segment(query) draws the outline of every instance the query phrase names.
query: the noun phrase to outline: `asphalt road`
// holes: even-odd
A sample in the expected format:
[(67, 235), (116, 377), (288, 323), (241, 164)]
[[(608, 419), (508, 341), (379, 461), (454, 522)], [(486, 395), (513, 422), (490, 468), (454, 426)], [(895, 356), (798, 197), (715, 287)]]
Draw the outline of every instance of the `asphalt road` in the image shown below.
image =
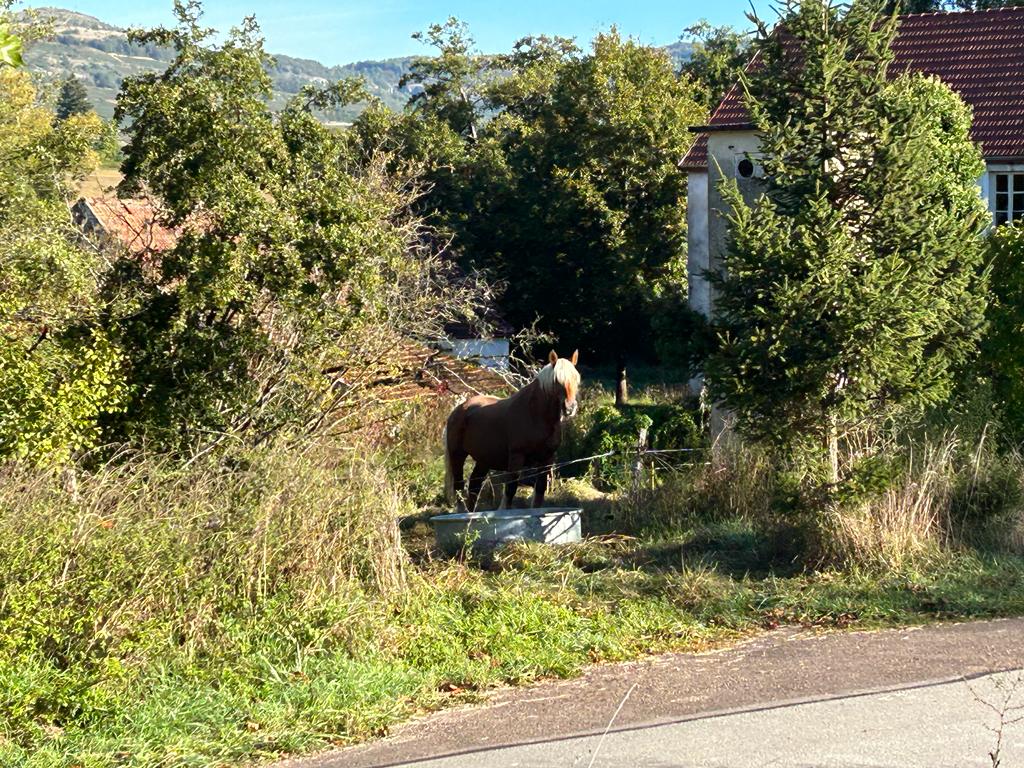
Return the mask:
[(1009, 723), (1024, 711), (1024, 618), (877, 632), (814, 634), (790, 629), (769, 633), (730, 649), (706, 654), (671, 654), (636, 663), (595, 667), (579, 679), (499, 691), (485, 705), (439, 713), (400, 728), (387, 740), (283, 764), (291, 768), (460, 768), (642, 766), (661, 768), (669, 766), (929, 766), (991, 766), (1001, 718), (1005, 723), (999, 750), (1002, 768), (1024, 767), (1024, 722)]

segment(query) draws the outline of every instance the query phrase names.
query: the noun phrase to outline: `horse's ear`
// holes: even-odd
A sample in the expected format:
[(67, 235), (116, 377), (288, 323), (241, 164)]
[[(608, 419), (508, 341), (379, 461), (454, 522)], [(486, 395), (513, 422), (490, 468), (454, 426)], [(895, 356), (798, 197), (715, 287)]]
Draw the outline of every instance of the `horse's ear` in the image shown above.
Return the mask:
[(573, 366), (577, 366), (578, 356), (578, 349), (573, 352), (571, 359)]
[(555, 351), (552, 349), (549, 354), (549, 364), (554, 365), (557, 361), (558, 357)]

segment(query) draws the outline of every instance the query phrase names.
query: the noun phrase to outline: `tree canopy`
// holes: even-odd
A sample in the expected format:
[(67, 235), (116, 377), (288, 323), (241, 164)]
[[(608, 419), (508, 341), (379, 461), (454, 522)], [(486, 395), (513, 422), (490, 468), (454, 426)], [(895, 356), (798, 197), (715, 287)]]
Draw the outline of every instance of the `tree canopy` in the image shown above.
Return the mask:
[(395, 119), (372, 109), (355, 126), (365, 143), (389, 142), (407, 156), (425, 164), (432, 187), (421, 203), (423, 211), (453, 236), (452, 246), (465, 270), (483, 270), (505, 287), (502, 311), (515, 326), (528, 326), (535, 321), (569, 345), (582, 347), (593, 359), (652, 354), (651, 319), (656, 298), (671, 285), (685, 283), (685, 176), (676, 167), (694, 138), (687, 127), (703, 120), (706, 112), (697, 99), (697, 87), (689, 76), (678, 76), (667, 53), (623, 38), (615, 29), (597, 36), (588, 52), (581, 51), (571, 40), (542, 37), (521, 39), (507, 55), (479, 57), (464, 26), (452, 20), (429, 30), (425, 37), (438, 49), (438, 56), (419, 60), (412, 69), (423, 88), (410, 101), (411, 112)]
[(347, 137), (322, 125), (310, 111), (364, 96), (362, 89), (348, 81), (302, 91), (280, 114), (269, 109), (267, 59), (255, 20), (247, 19), (220, 43), (202, 23), (199, 4), (177, 2), (177, 26), (132, 33), (133, 42), (170, 48), (176, 53), (167, 70), (126, 79), (118, 101), (117, 118), (128, 123), (121, 192), (130, 196), (143, 192), (161, 203), (163, 223), (179, 230), (177, 245), (148, 269), (136, 259), (123, 259), (108, 281), (111, 293), (129, 292), (133, 305), (115, 324), (133, 384), (129, 409), (118, 426), (121, 437), (145, 438), (153, 444), (193, 450), (226, 438), (256, 443), (277, 435), (298, 436), (330, 426), (359, 393), (367, 378), (387, 369), (387, 357), (402, 333), (422, 337), (440, 334), (441, 314), (458, 303), (446, 289), (426, 233), (408, 208), (416, 193), (414, 179), (388, 173), (386, 158), (354, 154)]
[(689, 60), (682, 65), (682, 70), (701, 86), (702, 94), (701, 100), (709, 110), (714, 109), (731, 87), (739, 81), (739, 77), (752, 54), (752, 35), (729, 26), (714, 27), (704, 19), (685, 30), (682, 39), (692, 42), (693, 48)]
[(74, 115), (85, 114), (92, 110), (87, 91), (82, 81), (72, 74), (63, 80), (59, 89), (55, 111), (57, 119), (64, 120)]

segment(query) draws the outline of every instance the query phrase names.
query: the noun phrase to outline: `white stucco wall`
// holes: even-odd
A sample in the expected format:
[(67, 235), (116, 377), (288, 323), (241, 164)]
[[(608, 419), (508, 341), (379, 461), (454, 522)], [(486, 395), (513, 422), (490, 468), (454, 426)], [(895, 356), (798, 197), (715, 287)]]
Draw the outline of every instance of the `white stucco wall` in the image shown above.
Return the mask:
[[(723, 177), (735, 177), (747, 202), (753, 202), (760, 188), (756, 179), (760, 172), (757, 162), (759, 155), (759, 139), (754, 131), (709, 132), (708, 139), (708, 173), (692, 172), (688, 173), (688, 268), (689, 302), (692, 309), (710, 317), (714, 309), (714, 290), (703, 276), (704, 271), (719, 269), (726, 250), (728, 224), (723, 214), (725, 206), (719, 191), (719, 184)], [(986, 171), (978, 181), (980, 195), (985, 200), (990, 211), (994, 213), (994, 174), (1011, 172), (1024, 173), (1024, 163), (1001, 163), (987, 163)], [(737, 171), (738, 161), (749, 156), (755, 163), (754, 179), (740, 178)]]
[(688, 301), (691, 308), (710, 318), (710, 300), (709, 285), (703, 274), (709, 267), (709, 243), (708, 172), (688, 172), (687, 199), (687, 233), (688, 239), (687, 262), (688, 284)]
[(754, 131), (711, 132), (708, 137), (708, 169), (707, 173), (693, 172), (688, 173), (687, 221), (688, 225), (688, 300), (691, 308), (710, 318), (714, 310), (714, 290), (704, 275), (705, 271), (719, 269), (726, 246), (727, 223), (722, 215), (724, 205), (718, 187), (723, 177), (737, 178), (744, 196), (752, 200), (756, 190), (756, 181), (738, 178), (737, 163), (748, 155), (756, 160), (759, 148), (759, 139)]

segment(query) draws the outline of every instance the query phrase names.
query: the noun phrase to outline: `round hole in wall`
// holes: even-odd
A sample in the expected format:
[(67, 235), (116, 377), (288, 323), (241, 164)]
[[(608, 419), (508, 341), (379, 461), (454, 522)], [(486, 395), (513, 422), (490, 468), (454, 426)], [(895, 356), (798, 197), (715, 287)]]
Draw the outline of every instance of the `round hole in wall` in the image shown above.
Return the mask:
[(749, 158), (745, 158), (740, 160), (737, 166), (737, 170), (740, 176), (744, 178), (750, 178), (754, 172), (754, 164)]

